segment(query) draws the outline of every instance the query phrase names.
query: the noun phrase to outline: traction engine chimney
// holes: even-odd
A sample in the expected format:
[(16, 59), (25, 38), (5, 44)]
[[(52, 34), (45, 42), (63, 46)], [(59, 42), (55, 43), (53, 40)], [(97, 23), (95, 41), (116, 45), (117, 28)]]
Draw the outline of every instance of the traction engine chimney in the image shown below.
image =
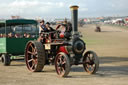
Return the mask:
[(76, 6), (72, 6), (70, 7), (71, 13), (71, 17), (72, 25), (73, 31), (72, 29), (74, 35), (77, 31), (78, 33), (78, 8), (80, 7)]

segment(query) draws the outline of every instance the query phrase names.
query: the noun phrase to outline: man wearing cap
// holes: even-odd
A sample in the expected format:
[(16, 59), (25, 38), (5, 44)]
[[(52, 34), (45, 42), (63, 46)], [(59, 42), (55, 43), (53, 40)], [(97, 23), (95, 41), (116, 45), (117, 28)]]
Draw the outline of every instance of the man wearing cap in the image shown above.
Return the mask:
[(44, 32), (48, 31), (47, 30), (47, 29), (44, 23), (45, 21), (43, 19), (40, 23), (39, 29), (39, 33)]
[(47, 22), (46, 25), (47, 31), (45, 32), (49, 32), (56, 31), (51, 27), (49, 22)]
[(46, 23), (47, 32), (52, 32), (53, 32), (53, 33), (51, 33), (51, 39), (54, 39), (55, 35), (54, 37), (54, 33), (53, 31), (57, 31), (51, 27), (49, 22)]

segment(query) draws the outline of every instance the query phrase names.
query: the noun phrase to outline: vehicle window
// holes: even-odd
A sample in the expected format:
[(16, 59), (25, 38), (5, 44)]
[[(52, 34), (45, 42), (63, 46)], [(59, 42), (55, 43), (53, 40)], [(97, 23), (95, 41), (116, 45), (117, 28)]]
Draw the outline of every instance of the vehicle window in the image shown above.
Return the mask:
[(23, 31), (27, 33), (33, 33), (37, 32), (36, 26), (34, 25), (26, 25), (25, 24), (24, 29)]
[(10, 26), (5, 27), (7, 28), (6, 31), (6, 33), (13, 32), (13, 31)]
[(2, 27), (0, 27), (0, 38), (5, 37), (7, 37), (7, 34), (11, 32), (12, 34), (13, 32), (13, 31), (10, 26), (8, 26), (6, 27), (8, 29), (5, 29), (5, 27)]
[(22, 33), (22, 29), (23, 27), (19, 25), (20, 26), (12, 26), (12, 29), (14, 33)]
[(36, 25), (31, 25), (33, 24), (29, 25), (22, 25), (8, 26), (7, 25), (6, 30), (5, 32), (5, 27), (0, 27), (0, 37), (3, 37), (4, 34), (4, 37), (12, 36), (15, 37), (16, 35), (17, 38), (21, 38), (25, 36), (23, 35), (27, 35), (27, 37), (37, 37), (38, 33), (39, 28), (38, 30)]
[(0, 27), (0, 33), (5, 33), (5, 27)]

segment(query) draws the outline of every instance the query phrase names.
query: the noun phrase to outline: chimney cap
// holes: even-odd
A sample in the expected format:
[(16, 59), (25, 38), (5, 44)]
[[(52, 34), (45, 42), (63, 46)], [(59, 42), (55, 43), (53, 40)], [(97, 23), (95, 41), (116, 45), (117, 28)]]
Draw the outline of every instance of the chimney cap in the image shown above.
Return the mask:
[(76, 5), (74, 5), (69, 7), (71, 8), (69, 9), (74, 10), (76, 10), (80, 7)]

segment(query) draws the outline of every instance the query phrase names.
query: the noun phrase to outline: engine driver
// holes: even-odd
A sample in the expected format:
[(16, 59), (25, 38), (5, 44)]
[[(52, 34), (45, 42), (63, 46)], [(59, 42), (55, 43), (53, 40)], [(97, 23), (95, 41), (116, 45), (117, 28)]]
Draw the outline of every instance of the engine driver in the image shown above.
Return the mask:
[(56, 28), (56, 30), (60, 28), (61, 26), (61, 29), (60, 38), (64, 38), (64, 37), (68, 39), (70, 39), (72, 29), (72, 25), (69, 21), (68, 23), (66, 19), (63, 23), (64, 24), (59, 24)]

